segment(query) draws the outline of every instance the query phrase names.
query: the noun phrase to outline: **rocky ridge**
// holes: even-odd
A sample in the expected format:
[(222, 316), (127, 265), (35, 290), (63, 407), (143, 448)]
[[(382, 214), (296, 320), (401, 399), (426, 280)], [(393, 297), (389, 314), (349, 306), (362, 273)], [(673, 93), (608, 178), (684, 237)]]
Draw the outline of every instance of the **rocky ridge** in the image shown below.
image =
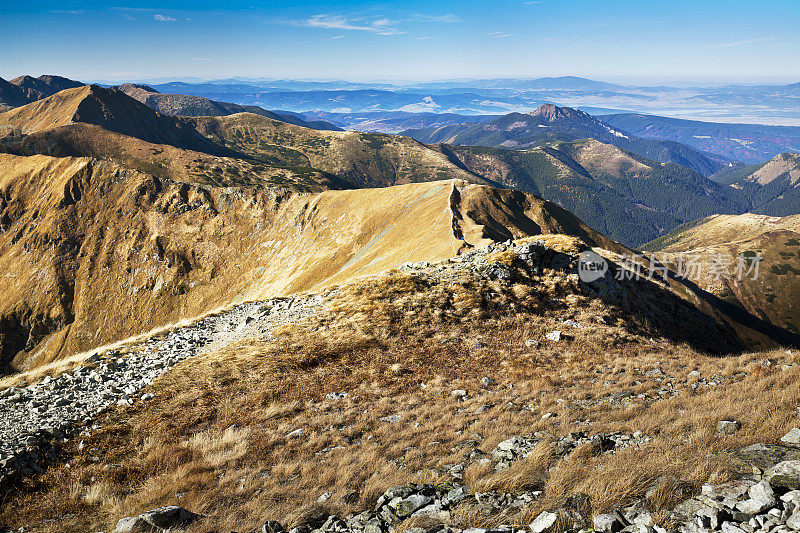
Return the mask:
[[(149, 395), (137, 395), (138, 391), (177, 363), (205, 349), (252, 336), (268, 336), (274, 326), (301, 319), (318, 310), (323, 302), (321, 296), (244, 303), (229, 311), (152, 338), (127, 354), (112, 352), (91, 356), (85, 365), (72, 372), (25, 387), (6, 389), (0, 402), (0, 414), (12, 421), (0, 437), (12, 446), (2, 449), (4, 476), (37, 472), (47, 455), (47, 441), (71, 436), (80, 431), (82, 421), (114, 404), (129, 405), (136, 401), (147, 401)], [(474, 492), (462, 484), (464, 465), (450, 470), (452, 481), (443, 485), (413, 484), (392, 488), (378, 500), (374, 509), (343, 518), (328, 514), (295, 529), (291, 533), (391, 532), (404, 520), (417, 517), (447, 523), (457, 505), (471, 503), (493, 513), (514, 513), (536, 501), (542, 492), (528, 491), (513, 494), (494, 491)], [(575, 254), (557, 251), (544, 240), (529, 240), (525, 242), (496, 243), (443, 262), (403, 264), (399, 270), (454, 281), (466, 271), (494, 280), (509, 281), (519, 275), (512, 264), (521, 261), (528, 269), (539, 271), (544, 268), (574, 272)], [(589, 429), (559, 437), (542, 433), (512, 437), (502, 442), (488, 455), (466, 450), (465, 462), (493, 463), (496, 471), (508, 468), (513, 462), (525, 457), (539, 444), (548, 443), (558, 457), (566, 457), (581, 445), (593, 445), (598, 453), (612, 453), (620, 449), (647, 445), (651, 438), (639, 432), (631, 434), (594, 434)], [(472, 529), (469, 533), (485, 533), (489, 531), (532, 531), (538, 533), (590, 530), (589, 515), (571, 506), (541, 514), (528, 528)], [(652, 512), (642, 508), (625, 509), (593, 524), (595, 530), (614, 533), (661, 533), (672, 531), (652, 522)], [(128, 517), (116, 531), (165, 531), (178, 523), (159, 528), (144, 518)], [(711, 387), (731, 380), (723, 376), (700, 377), (689, 372), (686, 388)], [(679, 380), (656, 369), (647, 374), (664, 382), (664, 395), (680, 394)], [(582, 290), (609, 293), (625, 290), (623, 286), (608, 275), (599, 285), (585, 286)], [(36, 413), (34, 429), (22, 429), (25, 413)], [(560, 330), (558, 336), (548, 335), (546, 340), (530, 339), (531, 345), (540, 342), (561, 342)], [(199, 515), (171, 509), (166, 514), (198, 519)], [(268, 522), (262, 531), (280, 532), (284, 529), (275, 522)], [(572, 320), (563, 320), (564, 331), (584, 327)], [(433, 531), (460, 532), (457, 528), (442, 526)], [(451, 396), (467, 398), (467, 391), (452, 391)], [(570, 272), (567, 276), (580, 288), (577, 275)], [(629, 401), (629, 397), (622, 395), (608, 401)], [(695, 516), (684, 517), (676, 512), (689, 525)], [(148, 529), (127, 529), (132, 523)], [(491, 378), (485, 378), (484, 386), (493, 385)], [(778, 488), (776, 503), (784, 493)], [(788, 506), (782, 506), (779, 512), (786, 514)], [(768, 529), (764, 533), (785, 533)]]
[(125, 351), (115, 350), (93, 354), (75, 369), (30, 385), (0, 390), (0, 418), (5, 422), (0, 429), (0, 484), (17, 474), (30, 474), (41, 471), (43, 462), (54, 454), (49, 444), (70, 437), (86, 429), (92, 418), (112, 405), (128, 405), (153, 398), (151, 393), (139, 394), (140, 390), (179, 363), (205, 350), (217, 348), (258, 332), (265, 337), (276, 326), (302, 319), (318, 310), (320, 302), (316, 297), (298, 297), (240, 304), (225, 312), (198, 320), (190, 325), (159, 334)]

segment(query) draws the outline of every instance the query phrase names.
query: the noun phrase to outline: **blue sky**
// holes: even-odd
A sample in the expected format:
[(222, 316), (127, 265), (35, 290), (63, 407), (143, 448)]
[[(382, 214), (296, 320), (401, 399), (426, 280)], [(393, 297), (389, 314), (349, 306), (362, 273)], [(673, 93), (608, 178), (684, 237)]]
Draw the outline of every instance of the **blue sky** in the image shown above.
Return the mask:
[(800, 0), (561, 0), (476, 2), (443, 0), (435, 1), (342, 2), (297, 0), (290, 2), (155, 1), (106, 3), (93, 1), (1, 1), (0, 24), (4, 34), (0, 76), (7, 79), (23, 74), (56, 73), (85, 81), (194, 76), (208, 79), (233, 76), (285, 78), (319, 78), (419, 80), (461, 77), (527, 77), (575, 75), (610, 81), (634, 82), (691, 81), (800, 82)]

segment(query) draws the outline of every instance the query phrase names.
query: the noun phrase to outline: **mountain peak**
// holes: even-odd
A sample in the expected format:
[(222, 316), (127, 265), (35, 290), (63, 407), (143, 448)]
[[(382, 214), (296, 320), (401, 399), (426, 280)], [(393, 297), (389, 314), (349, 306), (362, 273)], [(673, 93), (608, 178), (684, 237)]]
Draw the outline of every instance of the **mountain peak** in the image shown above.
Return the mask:
[(26, 93), (27, 100), (39, 100), (55, 94), (63, 90), (75, 88), (85, 85), (81, 82), (54, 75), (42, 75), (37, 78), (28, 75), (24, 75), (9, 81), (20, 88)]
[(157, 90), (147, 85), (130, 83), (126, 83), (113, 87), (119, 90), (130, 95), (130, 91), (131, 92), (139, 90), (149, 93), (161, 94)]
[(527, 114), (533, 116), (537, 116), (545, 118), (552, 122), (558, 119), (584, 117), (588, 115), (581, 111), (568, 107), (561, 107), (551, 104), (543, 104), (537, 109)]
[(80, 123), (98, 126), (106, 130), (156, 144), (165, 144), (212, 154), (229, 154), (213, 144), (196, 131), (191, 120), (179, 117), (165, 116), (118, 90), (92, 84), (64, 90), (45, 98), (3, 113), (0, 117), (0, 124), (29, 134)]

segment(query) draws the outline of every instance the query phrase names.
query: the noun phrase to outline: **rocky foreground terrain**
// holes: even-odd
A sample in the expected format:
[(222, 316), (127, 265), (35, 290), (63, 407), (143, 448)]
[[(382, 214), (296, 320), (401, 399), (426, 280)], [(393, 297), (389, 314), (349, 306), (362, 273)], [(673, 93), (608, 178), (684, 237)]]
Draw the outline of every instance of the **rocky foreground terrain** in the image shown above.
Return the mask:
[[(318, 533), (376, 532), (397, 531), (400, 524), (416, 518), (419, 524), (402, 530), (417, 533), (515, 533), (589, 532), (610, 533), (697, 533), (720, 530), (725, 533), (787, 533), (800, 530), (800, 459), (781, 461), (763, 474), (754, 473), (753, 478), (703, 486), (700, 496), (682, 501), (669, 515), (670, 526), (660, 525), (644, 499), (612, 513), (599, 514), (592, 520), (583, 514), (588, 504), (588, 497), (579, 494), (567, 501), (563, 508), (540, 513), (527, 527), (508, 526), (459, 528), (442, 525), (430, 527), (438, 519), (449, 520), (451, 510), (470, 501), (490, 510), (522, 508), (539, 496), (536, 492), (512, 495), (493, 492), (488, 493), (474, 492), (456, 482), (434, 484), (412, 484), (393, 487), (379, 497), (373, 509), (344, 519), (333, 515), (315, 517), (313, 522), (290, 529), (289, 533), (313, 532)], [(139, 516), (120, 519), (113, 533), (130, 533), (167, 530), (202, 520), (202, 516), (176, 506), (154, 509)], [(745, 452), (759, 454), (782, 454), (800, 458), (800, 429), (795, 428), (782, 439), (792, 447), (752, 446)], [(642, 441), (628, 435), (616, 436), (597, 435), (591, 440), (611, 451), (617, 445), (633, 445)], [(513, 438), (501, 443), (491, 456), (496, 459), (526, 453), (519, 439)], [(556, 447), (574, 449), (586, 435), (576, 435), (557, 441)], [(279, 533), (287, 530), (277, 521), (266, 521), (261, 528), (261, 533)], [(661, 486), (672, 481), (664, 479), (649, 489), (648, 494), (655, 494)], [(729, 431), (730, 423), (720, 425), (719, 431)], [(328, 492), (319, 497), (322, 502), (331, 496)]]
[(180, 362), (205, 349), (221, 347), (253, 332), (255, 320), (261, 333), (267, 335), (272, 328), (307, 316), (319, 308), (319, 299), (312, 297), (300, 299), (286, 299), (240, 304), (223, 313), (198, 320), (189, 326), (173, 329), (123, 351), (111, 350), (89, 356), (75, 369), (52, 378), (48, 376), (39, 382), (24, 386), (12, 386), (0, 391), (0, 418), (4, 423), (0, 430), (0, 486), (11, 476), (43, 471), (40, 463), (48, 454), (40, 454), (38, 445), (44, 444), (46, 451), (49, 441), (73, 437), (81, 425), (112, 405), (131, 405), (137, 401), (147, 401), (153, 398), (152, 393), (136, 394), (142, 389)]
[[(574, 274), (578, 254), (587, 247), (574, 238), (547, 236), (470, 251), (451, 260), (402, 264), (397, 270), (310, 296), (248, 303), (142, 340), (97, 353), (58, 374), (0, 390), (1, 481), (6, 497), (2, 518), (13, 531), (96, 531), (104, 521), (114, 533), (168, 531), (262, 531), (267, 533), (505, 532), (699, 533), (703, 531), (785, 533), (800, 529), (800, 429), (786, 426), (798, 422), (799, 396), (777, 384), (795, 379), (800, 368), (790, 350), (720, 359), (697, 355), (690, 343), (703, 344), (688, 328), (683, 336), (651, 321), (637, 325), (628, 313), (657, 305), (679, 305), (666, 284), (614, 279), (613, 272), (587, 285)], [(738, 392), (784, 401), (750, 414)], [(715, 319), (672, 307), (670, 313), (684, 312), (704, 332)], [(507, 312), (511, 308), (522, 318), (505, 344)], [(683, 410), (702, 403), (713, 412), (681, 418)], [(210, 503), (207, 492), (217, 483), (228, 499)], [(158, 466), (147, 467), (141, 450), (161, 453)], [(640, 459), (648, 475), (624, 470)], [(73, 506), (53, 517), (57, 500)], [(429, 343), (434, 352), (422, 350), (414, 343)], [(692, 473), (687, 464), (708, 463)], [(342, 461), (351, 454), (359, 458), (352, 465)], [(396, 332), (419, 332), (418, 340)], [(758, 440), (780, 432), (781, 439)]]

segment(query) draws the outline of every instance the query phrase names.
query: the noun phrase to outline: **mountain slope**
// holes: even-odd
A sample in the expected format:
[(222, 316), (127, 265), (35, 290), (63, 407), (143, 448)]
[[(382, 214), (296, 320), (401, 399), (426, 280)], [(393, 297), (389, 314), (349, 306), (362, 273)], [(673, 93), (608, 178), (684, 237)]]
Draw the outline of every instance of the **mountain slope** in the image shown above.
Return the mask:
[(90, 86), (60, 92), (53, 96), (4, 113), (0, 115), (0, 145), (7, 151), (20, 155), (42, 154), (55, 156), (92, 157), (111, 160), (162, 179), (175, 179), (196, 183), (261, 186), (288, 185), (304, 190), (348, 186), (311, 168), (295, 169), (269, 166), (236, 153), (210, 141), (196, 131), (193, 119), (163, 116), (119, 91)]
[(443, 155), (407, 138), (346, 132), (318, 131), (248, 113), (217, 117), (170, 117), (159, 113), (119, 91), (92, 86), (64, 91), (46, 99), (0, 114), (0, 144), (8, 151), (21, 155), (85, 156), (112, 159), (132, 168), (164, 178), (216, 185), (276, 185), (308, 190), (378, 186), (453, 178), (460, 178), (479, 183), (487, 181), (454, 165)]
[(118, 91), (111, 89), (105, 89), (95, 85), (88, 85), (62, 91), (52, 96), (4, 113), (0, 117), (0, 127), (17, 130), (24, 134), (30, 134), (77, 123), (93, 124), (113, 132), (158, 144), (169, 144), (180, 148), (193, 149), (221, 154), (221, 150), (198, 134), (190, 120), (162, 115)]
[(656, 238), (665, 231), (690, 220), (720, 212), (739, 213), (746, 208), (737, 191), (717, 184), (686, 168), (676, 165), (663, 165), (596, 141), (563, 144), (558, 148), (541, 148), (525, 151), (442, 145), (426, 147), (404, 137), (354, 132), (316, 132), (279, 123), (251, 115), (235, 115), (229, 117), (198, 118), (198, 127), (205, 136), (253, 157), (277, 158), (287, 164), (298, 164), (306, 157), (310, 166), (341, 177), (361, 186), (370, 186), (455, 177), (477, 183), (487, 183), (532, 192), (556, 202), (576, 214), (594, 228), (627, 245), (637, 245)]
[(197, 117), (197, 129), (206, 137), (228, 148), (265, 162), (290, 166), (307, 166), (339, 177), (357, 187), (372, 187), (455, 178), (477, 183), (490, 183), (481, 177), (452, 163), (446, 156), (406, 137), (348, 131), (337, 132), (312, 130), (277, 121), (261, 116), (246, 113), (221, 117)]
[[(705, 267), (698, 282), (706, 289), (726, 300), (735, 303), (753, 314), (795, 333), (800, 333), (800, 214), (781, 218), (750, 214), (735, 216), (721, 215), (705, 218), (686, 225), (657, 240), (645, 245), (646, 250), (666, 253), (665, 261), (674, 265), (681, 253), (687, 257), (694, 255), (701, 257)], [(762, 258), (757, 275), (723, 277), (719, 278), (709, 270), (709, 265), (719, 257), (724, 257), (733, 269), (740, 254), (759, 254)]]
[(511, 113), (491, 121), (478, 124), (463, 124), (417, 130), (407, 130), (402, 133), (423, 142), (443, 142), (453, 144), (522, 149), (548, 144), (559, 141), (571, 141), (590, 138), (625, 149), (657, 161), (677, 163), (695, 170), (704, 175), (710, 175), (722, 168), (727, 160), (672, 141), (660, 141), (636, 138), (624, 131), (615, 129), (586, 113), (575, 109), (545, 104), (529, 114)]
[(13, 84), (1, 78), (0, 79), (0, 111), (1, 111), (27, 104), (29, 101), (24, 91), (16, 85)]
[(0, 115), (0, 146), (18, 155), (89, 156), (112, 160), (162, 179), (176, 179), (196, 184), (215, 185), (284, 186), (298, 190), (315, 191), (327, 188), (375, 187), (455, 178), (478, 184), (499, 185), (540, 194), (559, 203), (598, 230), (627, 245), (635, 246), (653, 239), (679, 224), (715, 213), (740, 213), (747, 210), (738, 190), (713, 183), (683, 166), (659, 163), (593, 140), (525, 151), (443, 145), (427, 146), (409, 138), (374, 133), (318, 131), (248, 113), (214, 117), (168, 117), (156, 112), (119, 91), (89, 86), (64, 92)]
[(130, 84), (124, 84), (115, 88), (163, 114), (195, 117), (202, 116), (222, 116), (246, 112), (253, 113), (284, 122), (314, 129), (327, 130), (341, 130), (337, 126), (321, 120), (307, 121), (291, 114), (280, 114), (265, 110), (257, 106), (250, 106), (214, 101), (206, 98), (188, 95), (176, 94), (161, 94), (149, 86)]
[(719, 185), (684, 167), (671, 164), (663, 164), (637, 156), (613, 146), (590, 140), (519, 151), (486, 148), (440, 145), (439, 149), (468, 170), (506, 187), (534, 192), (565, 207), (599, 231), (626, 245), (636, 246), (653, 239), (679, 224), (718, 212), (741, 213), (747, 205), (735, 190)]
[(36, 78), (28, 75), (24, 75), (9, 81), (19, 87), (25, 94), (29, 101), (39, 100), (55, 94), (63, 90), (80, 87), (85, 85), (84, 83), (59, 76), (53, 75), (42, 75)]
[(0, 155), (0, 273), (0, 323), (2, 327), (0, 346), (4, 366), (27, 368), (243, 300), (297, 293), (396, 267), (401, 263), (449, 258), (469, 245), (485, 245), (491, 238), (518, 238), (537, 233), (570, 232), (590, 244), (621, 249), (563, 209), (531, 194), (485, 188), (451, 180), (384, 188), (302, 194), (276, 188), (198, 186), (159, 178), (95, 159)]
[(739, 190), (748, 198), (754, 211), (774, 216), (786, 216), (800, 213), (800, 154), (783, 153), (762, 164), (741, 169), (736, 174), (729, 176), (727, 180), (731, 187)]
[(757, 124), (737, 124), (695, 121), (641, 114), (613, 114), (598, 117), (605, 123), (644, 138), (676, 141), (704, 151), (747, 163), (760, 163), (783, 152), (800, 152), (800, 126), (773, 126)]

